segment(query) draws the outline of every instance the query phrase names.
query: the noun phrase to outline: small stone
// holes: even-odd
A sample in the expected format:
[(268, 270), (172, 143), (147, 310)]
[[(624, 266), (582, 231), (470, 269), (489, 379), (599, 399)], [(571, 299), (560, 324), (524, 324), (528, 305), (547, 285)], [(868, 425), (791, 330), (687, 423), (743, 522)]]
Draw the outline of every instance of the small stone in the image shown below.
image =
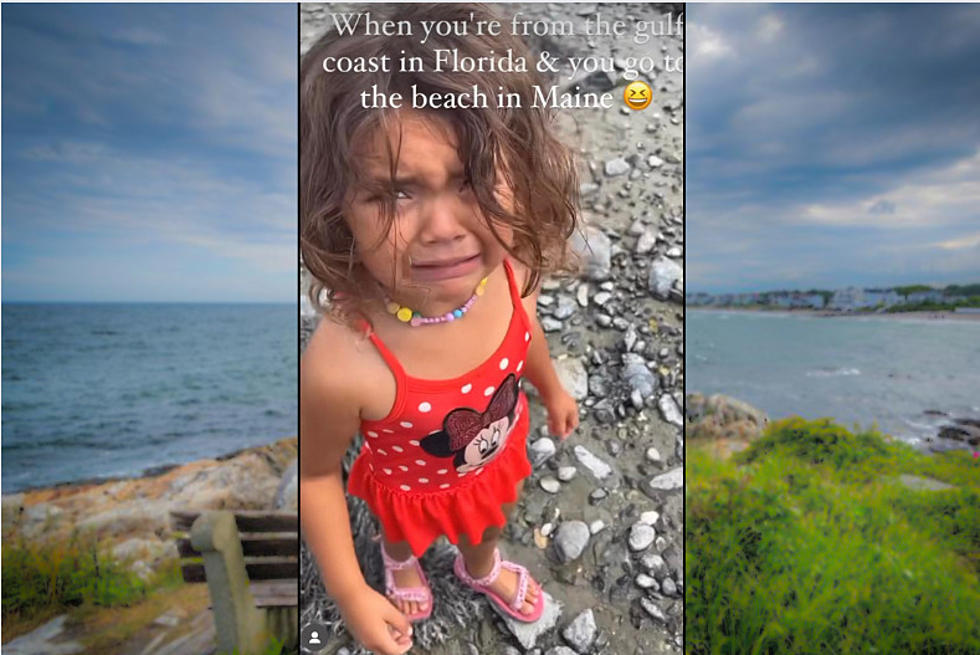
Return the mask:
[(664, 578), (668, 571), (668, 565), (661, 555), (653, 551), (648, 551), (641, 557), (641, 564), (646, 568), (649, 573), (658, 578)]
[(612, 317), (605, 314), (596, 314), (596, 323), (602, 327), (609, 327), (612, 323)]
[(683, 256), (683, 249), (679, 246), (673, 246), (666, 251), (666, 256), (674, 258), (678, 258)]
[(534, 467), (538, 467), (556, 453), (556, 446), (553, 440), (548, 437), (543, 437), (533, 442), (530, 446), (530, 458)]
[(553, 311), (553, 316), (557, 319), (564, 320), (572, 316), (576, 310), (576, 302), (571, 297), (564, 295), (559, 295), (557, 305)]
[(544, 317), (540, 319), (540, 324), (544, 332), (555, 332), (561, 330), (563, 326), (562, 322), (553, 318), (549, 317)]
[(632, 351), (636, 343), (638, 336), (635, 326), (631, 324), (624, 335), (624, 340), (625, 350), (628, 352)]
[(647, 460), (652, 463), (661, 463), (661, 456), (659, 452), (656, 448), (651, 446), (646, 451), (645, 455)]
[(589, 523), (589, 528), (590, 534), (594, 535), (598, 533), (603, 530), (606, 526), (604, 520), (598, 519)]
[(655, 247), (658, 235), (657, 231), (653, 226), (649, 226), (638, 238), (634, 251), (636, 254), (641, 255), (649, 254)]
[(638, 410), (642, 410), (644, 406), (644, 400), (642, 395), (639, 390), (633, 389), (630, 394), (630, 401), (634, 408)]
[(655, 477), (647, 482), (647, 487), (653, 490), (668, 491), (678, 489), (683, 486), (683, 467), (677, 467), (665, 473)]
[(550, 522), (547, 522), (541, 526), (540, 531), (542, 535), (546, 537), (550, 536), (554, 529), (554, 524)]
[(560, 484), (558, 480), (551, 476), (546, 476), (539, 480), (539, 484), (542, 489), (549, 493), (554, 494), (558, 493), (560, 490)]
[(563, 563), (567, 563), (576, 559), (580, 556), (588, 544), (590, 535), (589, 528), (584, 522), (578, 520), (564, 521), (556, 532), (554, 540), (558, 556)]
[(675, 400), (668, 394), (663, 394), (658, 401), (658, 406), (663, 419), (679, 428), (683, 428), (684, 422), (681, 412)]
[(570, 648), (566, 646), (555, 646), (546, 651), (544, 655), (576, 655), (575, 651)]
[(580, 186), (580, 196), (585, 197), (593, 194), (599, 190), (599, 185), (594, 183), (582, 183)]
[(608, 492), (604, 489), (600, 488), (591, 492), (589, 496), (589, 500), (594, 504), (604, 499), (608, 496)]
[(663, 165), (664, 161), (660, 158), (655, 155), (650, 155), (647, 160), (647, 163), (650, 168), (658, 168)]
[(612, 177), (625, 174), (629, 172), (631, 168), (630, 164), (623, 158), (617, 158), (606, 161), (604, 165), (605, 176)]
[(649, 589), (657, 585), (657, 581), (652, 577), (643, 573), (636, 575), (635, 582), (637, 586), (643, 589)]
[(649, 525), (637, 522), (633, 525), (630, 532), (629, 542), (629, 546), (632, 551), (637, 552), (643, 551), (649, 548), (653, 543), (656, 537), (656, 531)]
[(611, 299), (612, 295), (610, 292), (604, 291), (600, 291), (593, 296), (593, 302), (599, 306), (603, 306)]
[(655, 260), (652, 264), (649, 272), (648, 285), (650, 293), (661, 300), (667, 300), (673, 289), (683, 287), (683, 268), (673, 260), (661, 257)]
[(562, 631), (562, 635), (567, 642), (572, 646), (577, 653), (583, 654), (588, 652), (596, 636), (597, 628), (594, 615), (591, 608), (582, 612)]
[(675, 596), (677, 593), (677, 588), (675, 583), (671, 577), (665, 577), (661, 584), (661, 589), (664, 595), (671, 596)]
[(557, 476), (559, 480), (563, 482), (567, 482), (571, 480), (575, 477), (577, 473), (577, 469), (573, 466), (563, 466), (558, 469)]
[(609, 476), (612, 472), (612, 468), (607, 464), (598, 458), (582, 445), (576, 445), (574, 449), (574, 454), (579, 463), (589, 470), (597, 479), (601, 480)]
[(664, 623), (667, 623), (667, 617), (663, 612), (653, 601), (646, 597), (641, 597), (640, 602), (643, 609), (652, 617)]
[(579, 305), (584, 308), (588, 307), (589, 291), (589, 285), (584, 283), (579, 285), (576, 291), (576, 299)]
[(550, 295), (541, 293), (537, 300), (537, 304), (541, 307), (549, 307), (553, 305), (555, 301), (554, 297)]
[[(489, 603), (490, 607), (501, 617), (506, 627), (526, 651), (531, 651), (535, 646), (537, 639), (551, 630), (556, 626), (561, 615), (562, 604), (544, 590), (544, 611), (541, 617), (535, 622), (525, 622), (516, 620), (497, 607), (495, 603)], [(569, 655), (573, 655), (569, 648)]]
[(640, 522), (647, 525), (651, 526), (655, 526), (660, 517), (660, 515), (657, 511), (651, 510), (642, 512), (640, 516)]

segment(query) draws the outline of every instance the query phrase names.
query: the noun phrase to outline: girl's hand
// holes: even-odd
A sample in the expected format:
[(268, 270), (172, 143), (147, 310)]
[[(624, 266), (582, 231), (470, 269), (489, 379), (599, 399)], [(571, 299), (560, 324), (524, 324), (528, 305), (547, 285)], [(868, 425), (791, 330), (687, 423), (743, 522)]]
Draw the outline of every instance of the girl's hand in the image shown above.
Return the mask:
[(412, 628), (410, 623), (405, 617), (386, 597), (366, 585), (363, 590), (346, 598), (343, 604), (338, 603), (346, 626), (351, 635), (367, 649), (382, 655), (402, 655), (412, 647)]
[(548, 425), (550, 433), (557, 436), (562, 440), (566, 439), (569, 435), (579, 424), (579, 416), (577, 402), (564, 389), (560, 389), (551, 396), (543, 400), (548, 416)]

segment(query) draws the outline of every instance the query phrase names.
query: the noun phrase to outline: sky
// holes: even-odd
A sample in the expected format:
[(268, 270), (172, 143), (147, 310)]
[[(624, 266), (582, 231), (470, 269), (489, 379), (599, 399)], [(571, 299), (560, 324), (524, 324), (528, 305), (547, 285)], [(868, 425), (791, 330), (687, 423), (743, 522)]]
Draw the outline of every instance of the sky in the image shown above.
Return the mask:
[(2, 296), (4, 301), (82, 301), (295, 302), (297, 296), (296, 121), (297, 15), (295, 5), (129, 5), (4, 5), (2, 11)]
[(980, 53), (980, 5), (720, 5), (688, 4), (686, 46), (686, 280), (688, 293), (887, 286), (916, 283), (939, 285), (980, 282)]

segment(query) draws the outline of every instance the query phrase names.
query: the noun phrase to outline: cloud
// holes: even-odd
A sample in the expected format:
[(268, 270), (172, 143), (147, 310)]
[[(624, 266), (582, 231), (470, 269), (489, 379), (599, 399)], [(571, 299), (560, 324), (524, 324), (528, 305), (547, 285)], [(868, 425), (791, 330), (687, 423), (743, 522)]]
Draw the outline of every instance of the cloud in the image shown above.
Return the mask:
[(904, 283), (951, 276), (980, 277), (980, 258), (969, 261), (970, 248), (944, 249), (937, 244), (959, 243), (980, 220), (980, 119), (975, 109), (980, 103), (974, 61), (980, 59), (980, 14), (976, 7), (887, 5), (706, 5), (689, 6), (686, 149), (687, 288), (722, 291), (778, 288), (793, 279), (803, 286)]

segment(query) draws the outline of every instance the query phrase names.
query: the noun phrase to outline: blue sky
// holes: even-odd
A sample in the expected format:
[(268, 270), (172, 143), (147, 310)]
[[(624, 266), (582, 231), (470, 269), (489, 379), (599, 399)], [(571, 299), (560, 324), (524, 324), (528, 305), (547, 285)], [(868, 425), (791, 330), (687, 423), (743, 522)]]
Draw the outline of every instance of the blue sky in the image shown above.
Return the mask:
[(295, 5), (148, 5), (4, 5), (2, 12), (2, 288), (3, 300), (136, 301), (295, 301), (297, 296), (296, 123), (297, 14)]
[(687, 7), (686, 101), (687, 203), (687, 292), (725, 292), (796, 288), (980, 282), (980, 51), (980, 5), (715, 5), (693, 4)]

